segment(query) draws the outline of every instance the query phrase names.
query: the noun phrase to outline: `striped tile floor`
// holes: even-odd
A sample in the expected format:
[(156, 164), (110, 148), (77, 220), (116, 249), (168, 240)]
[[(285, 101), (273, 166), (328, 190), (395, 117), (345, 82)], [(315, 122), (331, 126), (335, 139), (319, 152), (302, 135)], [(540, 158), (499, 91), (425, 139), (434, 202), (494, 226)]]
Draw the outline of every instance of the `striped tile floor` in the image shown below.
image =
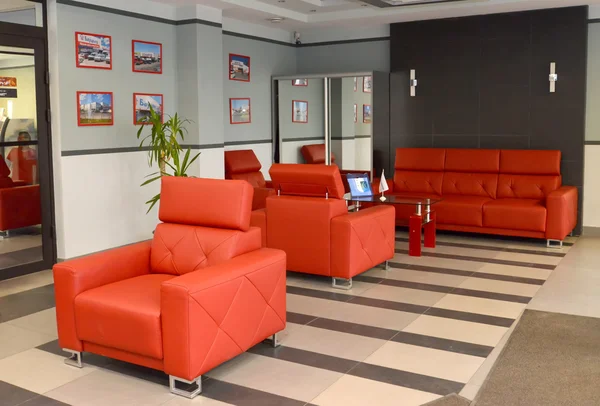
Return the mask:
[(389, 270), (373, 269), (355, 278), (352, 291), (331, 289), (329, 278), (288, 273), (288, 326), (281, 336), (282, 345), (278, 350), (262, 343), (204, 376), (202, 397), (192, 402), (169, 394), (167, 377), (159, 372), (90, 354), (84, 356), (85, 368), (77, 370), (64, 365), (56, 334), (53, 290), (48, 272), (0, 284), (0, 404), (5, 405), (185, 405), (189, 404), (210, 405), (421, 405), (454, 392), (472, 398), (523, 310), (574, 243), (572, 238), (561, 250), (547, 249), (541, 242), (439, 234), (437, 249), (425, 249), (422, 258), (409, 257), (406, 233), (397, 232), (396, 254)]

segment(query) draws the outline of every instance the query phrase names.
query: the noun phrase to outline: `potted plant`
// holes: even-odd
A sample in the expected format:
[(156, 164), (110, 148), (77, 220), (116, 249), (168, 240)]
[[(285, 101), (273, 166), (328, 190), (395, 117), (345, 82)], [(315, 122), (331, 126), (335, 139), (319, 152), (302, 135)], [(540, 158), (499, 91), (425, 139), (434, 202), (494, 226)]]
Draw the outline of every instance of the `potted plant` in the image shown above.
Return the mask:
[[(187, 177), (187, 171), (193, 162), (197, 160), (200, 154), (198, 153), (190, 159), (191, 152), (191, 148), (188, 147), (182, 160), (180, 155), (183, 150), (178, 140), (184, 141), (184, 133), (187, 134), (187, 129), (183, 126), (191, 121), (186, 119), (182, 119), (176, 112), (174, 116), (168, 116), (167, 120), (163, 122), (161, 114), (153, 109), (150, 104), (150, 114), (141, 120), (142, 124), (137, 133), (137, 138), (141, 139), (140, 148), (144, 147), (145, 144), (150, 147), (148, 154), (150, 168), (156, 162), (160, 170), (147, 176), (147, 180), (140, 185), (144, 186), (158, 180), (163, 176), (174, 176)], [(149, 206), (147, 214), (160, 199), (160, 193), (146, 202)], [(142, 135), (146, 126), (150, 126), (151, 130), (150, 134), (144, 136)], [(172, 173), (167, 172), (170, 169)]]

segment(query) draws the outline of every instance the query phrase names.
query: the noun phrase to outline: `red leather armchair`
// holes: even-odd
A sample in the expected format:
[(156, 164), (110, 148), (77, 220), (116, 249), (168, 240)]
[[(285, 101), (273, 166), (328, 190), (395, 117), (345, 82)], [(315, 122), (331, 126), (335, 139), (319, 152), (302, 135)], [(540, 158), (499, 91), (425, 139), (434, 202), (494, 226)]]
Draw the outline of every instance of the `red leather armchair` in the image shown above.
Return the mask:
[(21, 181), (13, 181), (10, 176), (10, 170), (7, 165), (2, 156), (0, 156), (0, 231), (6, 231), (41, 224), (41, 210), (40, 189), (39, 185), (31, 185), (27, 186), (25, 182)]
[[(247, 182), (173, 177), (163, 177), (159, 214), (162, 223), (157, 226), (152, 241), (147, 241), (57, 264), (53, 267), (59, 340), (61, 347), (72, 354), (67, 363), (81, 367), (81, 352), (91, 352), (163, 371), (170, 376), (171, 392), (192, 398), (201, 392), (201, 375), (271, 336), (276, 344), (276, 334), (286, 327), (286, 255), (280, 250), (260, 248), (260, 229), (250, 227), (250, 211), (253, 191)], [(190, 392), (177, 386), (178, 381), (194, 386)]]
[(269, 169), (273, 184), (279, 195), (267, 197), (266, 209), (253, 213), (252, 224), (263, 228), (263, 233), (266, 237), (266, 246), (283, 250), (287, 255), (287, 270), (333, 277), (333, 287), (351, 288), (353, 277), (393, 258), (395, 250), (395, 239), (394, 208), (390, 206), (380, 206), (367, 209), (354, 213), (348, 213), (347, 205), (343, 198), (344, 190), (339, 170), (336, 166), (296, 164), (275, 164)]
[(265, 201), (268, 196), (275, 193), (271, 188), (271, 182), (266, 182), (261, 171), (262, 166), (252, 150), (237, 150), (235, 151), (225, 151), (225, 179), (246, 180), (254, 187), (254, 194), (252, 210), (261, 209), (265, 207)]

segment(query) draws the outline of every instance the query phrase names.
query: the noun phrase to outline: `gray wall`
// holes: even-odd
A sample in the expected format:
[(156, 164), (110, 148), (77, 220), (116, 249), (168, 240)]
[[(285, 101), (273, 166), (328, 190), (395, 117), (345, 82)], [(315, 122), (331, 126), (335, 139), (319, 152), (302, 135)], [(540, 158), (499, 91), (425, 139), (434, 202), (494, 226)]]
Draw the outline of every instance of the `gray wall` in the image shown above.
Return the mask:
[(346, 88), (348, 91), (352, 91), (351, 99), (353, 104), (357, 104), (357, 108), (358, 112), (357, 117), (357, 121), (354, 127), (354, 136), (359, 136), (372, 135), (372, 125), (363, 123), (363, 105), (368, 104), (372, 106), (372, 93), (367, 93), (363, 92), (363, 77), (357, 77), (357, 89), (355, 93), (354, 90), (353, 78), (345, 78), (346, 81), (352, 82), (350, 86)]
[(376, 40), (367, 42), (355, 42), (342, 44), (324, 45), (303, 45), (297, 49), (297, 73), (305, 74), (318, 73), (372, 71), (374, 70), (388, 72), (390, 68), (390, 48), (389, 40)]
[[(59, 4), (58, 9), (58, 18), (59, 68), (55, 75), (59, 75), (60, 89), (61, 134), (53, 134), (60, 137), (62, 151), (83, 150), (138, 146), (139, 142), (136, 138), (137, 126), (133, 126), (133, 92), (164, 94), (165, 113), (174, 114), (177, 105), (176, 36), (174, 25), (149, 21)], [(112, 35), (112, 70), (76, 68), (75, 31)], [(78, 103), (75, 93), (79, 90), (86, 91), (112, 91), (114, 107), (114, 126), (77, 127)], [(163, 43), (163, 75), (137, 73), (132, 72), (131, 57), (131, 43), (132, 39)]]
[[(283, 80), (279, 81), (279, 126), (281, 138), (283, 140), (303, 138), (324, 138), (324, 79), (309, 79), (307, 87), (299, 86), (293, 86), (291, 80)], [(296, 123), (292, 122), (292, 100), (299, 100), (308, 101), (308, 123)]]
[[(296, 51), (294, 47), (269, 42), (238, 37), (231, 34), (224, 34), (223, 39), (223, 67), (222, 71), (223, 83), (223, 94), (225, 143), (233, 143), (272, 139), (271, 130), (271, 77), (274, 76), (295, 73), (296, 65)], [(228, 73), (229, 53), (249, 56), (251, 67), (251, 82), (245, 82), (229, 80)], [(251, 98), (251, 123), (230, 125), (229, 110), (229, 98)]]
[(587, 79), (587, 90), (586, 95), (587, 99), (586, 108), (586, 122), (585, 141), (596, 141), (600, 142), (600, 107), (600, 78), (598, 74), (600, 70), (600, 23), (588, 24), (588, 28)]

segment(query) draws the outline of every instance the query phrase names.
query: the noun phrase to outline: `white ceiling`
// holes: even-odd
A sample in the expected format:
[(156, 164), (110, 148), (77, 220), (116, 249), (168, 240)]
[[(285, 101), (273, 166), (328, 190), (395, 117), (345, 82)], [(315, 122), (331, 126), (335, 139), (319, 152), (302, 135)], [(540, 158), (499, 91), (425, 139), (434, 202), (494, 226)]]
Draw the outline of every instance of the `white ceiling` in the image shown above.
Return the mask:
[[(591, 4), (600, 4), (600, 0), (464, 0), (456, 2), (380, 8), (367, 3), (373, 1), (348, 0), (158, 0), (152, 0), (163, 4), (188, 5), (195, 4), (222, 9), (224, 17), (290, 30), (305, 30), (310, 27), (319, 26), (344, 26), (350, 28), (361, 26), (378, 25), (404, 21), (420, 20), (527, 10)], [(273, 17), (282, 17), (286, 19), (277, 25), (266, 20)], [(416, 0), (403, 0), (408, 3)]]
[(29, 1), (23, 0), (0, 0), (0, 12), (15, 11), (26, 9), (30, 9), (35, 8), (35, 4)]

